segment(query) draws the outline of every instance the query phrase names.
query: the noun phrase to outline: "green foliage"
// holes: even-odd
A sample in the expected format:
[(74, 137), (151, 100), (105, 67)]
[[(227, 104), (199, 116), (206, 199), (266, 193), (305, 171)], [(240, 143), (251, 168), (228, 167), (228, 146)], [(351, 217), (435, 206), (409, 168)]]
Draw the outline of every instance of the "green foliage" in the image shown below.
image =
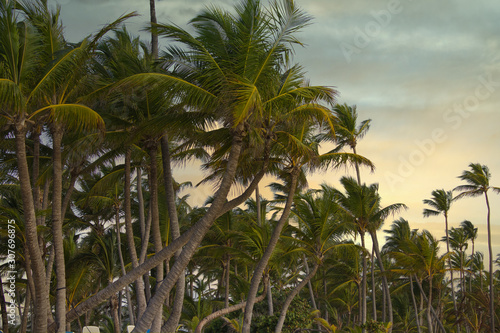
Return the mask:
[(386, 323), (380, 322), (373, 320), (369, 320), (363, 325), (361, 325), (361, 328), (365, 328), (367, 333), (384, 333), (389, 332), (389, 330), (392, 325), (391, 323)]
[[(265, 301), (260, 303), (255, 306), (255, 314), (252, 322), (251, 333), (273, 333), (278, 320), (283, 302), (284, 302), (289, 291), (285, 290), (286, 291), (273, 292), (273, 299), (275, 302), (275, 312), (273, 316), (269, 316), (265, 314), (267, 310), (267, 302)], [(312, 319), (309, 314), (312, 310), (308, 301), (308, 300), (298, 296), (296, 296), (288, 309), (287, 315), (284, 323), (282, 333), (292, 333), (298, 328), (310, 328), (312, 325)]]

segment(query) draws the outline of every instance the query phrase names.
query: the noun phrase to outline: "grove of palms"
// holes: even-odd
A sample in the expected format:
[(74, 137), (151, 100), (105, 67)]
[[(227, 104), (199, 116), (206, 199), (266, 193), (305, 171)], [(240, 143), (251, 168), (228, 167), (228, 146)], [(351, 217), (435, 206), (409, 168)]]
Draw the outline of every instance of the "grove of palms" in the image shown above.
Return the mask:
[[(78, 43), (70, 43), (65, 36), (59, 7), (53, 7), (45, 0), (0, 0), (0, 253), (2, 332), (81, 332), (84, 326), (98, 326), (102, 332), (123, 332), (130, 324), (135, 332), (439, 332), (494, 332), (499, 323), (499, 272), (495, 270), (491, 241), (491, 213), (489, 195), (500, 193), (500, 188), (489, 185), (491, 175), (487, 166), (472, 162), (459, 178), (462, 182), (453, 191), (434, 190), (423, 216), (444, 214), (446, 251), (440, 249), (440, 242), (426, 230), (411, 230), (409, 223), (400, 216), (407, 207), (402, 203), (385, 204), (376, 184), (362, 183), (361, 171), (375, 172), (375, 164), (357, 148), (361, 138), (369, 139), (370, 120), (359, 121), (357, 107), (337, 103), (338, 91), (330, 86), (310, 85), (306, 69), (294, 61), (294, 49), (307, 43), (298, 37), (313, 19), (291, 0), (240, 0), (230, 10), (210, 5), (192, 19), (185, 30), (178, 23), (157, 23), (154, 0), (150, 0), (150, 41), (143, 41), (127, 30), (127, 20), (136, 13), (124, 15)], [(486, 199), (489, 266), (485, 271), (482, 253), (473, 248), (478, 230), (470, 220), (451, 228), (447, 225), (451, 203), (460, 198), (480, 195)], [(334, 170), (340, 185), (332, 186), (329, 178), (317, 189), (308, 187), (311, 175)], [(190, 205), (189, 194), (203, 184), (213, 190), (201, 206)], [(16, 293), (8, 293), (7, 272), (15, 272)], [(190, 179), (181, 183), (175, 173), (189, 167)], [(16, 303), (16, 314), (12, 320), (7, 305)], [(364, 240), (370, 234), (372, 249)]]

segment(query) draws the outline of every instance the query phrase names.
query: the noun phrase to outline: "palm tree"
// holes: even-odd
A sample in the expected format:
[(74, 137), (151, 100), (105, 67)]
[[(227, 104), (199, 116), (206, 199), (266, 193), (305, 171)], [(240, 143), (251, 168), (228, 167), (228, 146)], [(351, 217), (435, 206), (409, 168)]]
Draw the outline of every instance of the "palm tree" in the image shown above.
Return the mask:
[[(464, 220), (460, 225), (460, 226), (464, 231), (466, 233), (467, 237), (471, 242), (472, 243), (471, 248), (471, 258), (473, 258), (475, 254), (475, 239), (477, 238), (477, 234), (478, 230), (477, 227), (475, 227), (473, 223), (467, 220)], [(469, 272), (469, 290), (471, 293), (472, 289), (472, 272)]]
[(455, 187), (454, 190), (460, 192), (455, 199), (460, 199), (466, 197), (474, 197), (484, 195), (486, 201), (487, 211), (488, 253), (489, 251), (489, 273), (490, 309), (490, 331), (495, 333), (495, 316), (493, 278), (493, 257), (491, 239), (490, 212), (490, 206), (488, 196), (488, 190), (491, 190), (495, 193), (500, 193), (500, 188), (491, 186), (489, 184), (491, 176), (488, 166), (477, 163), (471, 163), (469, 166), (470, 170), (466, 170), (458, 177), (467, 184)]
[(427, 326), (428, 332), (432, 333), (434, 324), (432, 317), (433, 314), (437, 322), (441, 323), (436, 316), (432, 305), (433, 299), (433, 280), (436, 275), (444, 271), (444, 261), (448, 255), (439, 257), (438, 253), (439, 249), (438, 241), (426, 230), (419, 234), (413, 239), (407, 239), (400, 243), (400, 247), (399, 251), (390, 253), (396, 260), (401, 269), (396, 269), (393, 271), (400, 271), (403, 275), (415, 276), (417, 284), (421, 290), (423, 296), (422, 280), (427, 279), (428, 285), (428, 293), (426, 298), (427, 306), (426, 317), (427, 315)]
[[(356, 106), (349, 106), (346, 104), (336, 104), (333, 109), (333, 113), (336, 117), (335, 128), (335, 134), (333, 137), (336, 139), (337, 145), (336, 151), (348, 145), (352, 150), (354, 154), (357, 154), (356, 149), (358, 141), (365, 136), (370, 126), (371, 119), (364, 120), (357, 124), (358, 116)], [(359, 167), (358, 163), (355, 163), (356, 174), (358, 183), (361, 185), (361, 181)]]
[[(339, 203), (345, 216), (346, 220), (361, 237), (362, 248), (365, 248), (365, 241), (364, 237), (367, 232), (372, 236), (379, 264), (381, 271), (384, 271), (382, 260), (378, 246), (378, 242), (376, 236), (376, 231), (388, 216), (406, 208), (404, 204), (399, 203), (390, 205), (382, 208), (380, 203), (381, 198), (378, 192), (378, 184), (372, 184), (368, 186), (364, 184), (360, 185), (352, 177), (342, 177), (340, 181), (344, 187), (346, 194), (337, 191), (339, 198)], [(366, 256), (363, 256), (363, 277), (361, 293), (362, 300), (361, 311), (361, 324), (365, 324), (366, 320), (366, 295), (367, 273), (367, 267)], [(385, 291), (388, 295), (388, 284)], [(390, 309), (389, 317), (391, 317), (392, 309)]]
[[(294, 298), (300, 291), (315, 275), (321, 265), (326, 254), (330, 251), (338, 247), (342, 236), (348, 231), (338, 218), (337, 213), (338, 208), (335, 204), (336, 194), (334, 190), (326, 185), (322, 185), (322, 191), (311, 190), (303, 194), (298, 194), (294, 200), (294, 206), (292, 213), (298, 224), (298, 228), (294, 228), (295, 234), (292, 238), (284, 236), (285, 239), (289, 239), (298, 244), (297, 250), (302, 251), (313, 260), (314, 264), (310, 273), (306, 267), (307, 276), (289, 293), (282, 307), (278, 322), (275, 328), (275, 333), (280, 333), (283, 327), (288, 308)], [(305, 255), (303, 265), (308, 265)]]
[[(448, 214), (452, 204), (453, 200), (452, 191), (446, 191), (442, 189), (431, 191), (432, 198), (423, 200), (424, 204), (425, 204), (431, 207), (431, 209), (425, 208), (423, 212), (424, 217), (435, 216), (442, 214), (444, 215), (445, 223), (445, 237), (447, 249), (447, 252), (450, 252), (450, 244), (449, 239)], [(457, 307), (455, 293), (453, 271), (451, 268), (451, 259), (452, 258), (448, 257), (448, 265), (450, 269), (451, 283), (451, 287), (454, 310), (456, 313)]]

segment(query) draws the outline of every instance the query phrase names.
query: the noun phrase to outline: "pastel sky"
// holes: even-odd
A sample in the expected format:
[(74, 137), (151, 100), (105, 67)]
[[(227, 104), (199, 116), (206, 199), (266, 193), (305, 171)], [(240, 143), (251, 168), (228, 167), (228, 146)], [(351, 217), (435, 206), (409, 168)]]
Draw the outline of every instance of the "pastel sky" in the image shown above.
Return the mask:
[[(303, 65), (308, 73), (311, 84), (334, 86), (339, 92), (339, 102), (357, 106), (360, 119), (372, 119), (371, 127), (367, 135), (358, 145), (358, 152), (373, 161), (376, 166), (374, 174), (362, 169), (362, 180), (368, 183), (379, 183), (384, 205), (403, 201), (410, 208), (400, 215), (409, 220), (412, 227), (431, 230), (438, 239), (444, 236), (443, 216), (422, 218), (423, 199), (430, 198), (434, 189), (450, 190), (461, 183), (457, 177), (473, 162), (487, 165), (492, 175), (491, 185), (500, 186), (500, 8), (497, 0), (466, 1), (462, 0), (420, 1), (404, 0), (296, 0), (297, 4), (314, 17), (313, 23), (301, 33), (300, 38), (306, 44), (304, 48), (296, 48), (295, 61)], [(62, 17), (68, 39), (75, 42), (125, 13), (136, 11), (142, 15), (126, 24), (130, 32), (137, 33), (148, 23), (149, 0), (50, 0), (62, 4)], [(228, 9), (237, 1), (229, 0), (157, 0), (158, 22), (172, 22), (183, 26), (206, 5), (215, 4)], [(463, 220), (470, 220), (479, 228), (478, 249), (486, 253), (486, 210), (484, 198), (473, 198), (455, 202), (450, 213), (450, 226), (458, 227)], [(500, 195), (490, 194), (491, 200), (494, 253), (500, 253)], [(337, 186), (339, 177), (354, 171), (341, 169), (311, 176), (310, 187), (315, 187), (324, 182)], [(192, 200), (197, 204), (201, 204), (210, 190), (200, 189), (192, 192)], [(186, 180), (193, 174), (192, 170), (176, 170), (178, 180)], [(390, 228), (391, 217), (382, 229)], [(148, 41), (148, 35), (141, 33)]]

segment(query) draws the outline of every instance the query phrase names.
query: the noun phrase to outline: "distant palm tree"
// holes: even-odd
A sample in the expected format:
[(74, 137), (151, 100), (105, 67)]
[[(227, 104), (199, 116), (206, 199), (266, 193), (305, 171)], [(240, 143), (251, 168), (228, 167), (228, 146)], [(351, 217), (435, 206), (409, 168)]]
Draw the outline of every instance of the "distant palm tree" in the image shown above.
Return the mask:
[(462, 192), (456, 196), (456, 200), (465, 197), (474, 197), (484, 195), (486, 201), (487, 211), (487, 228), (488, 240), (489, 262), (489, 279), (490, 301), (490, 332), (495, 333), (495, 316), (493, 278), (493, 257), (491, 239), (490, 211), (490, 207), (488, 195), (488, 190), (491, 190), (495, 193), (500, 193), (500, 188), (491, 186), (489, 184), (491, 176), (489, 169), (486, 165), (482, 165), (478, 163), (471, 163), (469, 166), (470, 170), (466, 170), (458, 177), (467, 184), (455, 187), (454, 191)]
[[(431, 207), (431, 209), (425, 208), (423, 212), (424, 217), (435, 216), (443, 214), (445, 219), (445, 237), (447, 252), (450, 252), (449, 236), (448, 229), (448, 213), (451, 207), (453, 200), (452, 191), (446, 191), (442, 189), (431, 191), (432, 198), (423, 200), (424, 204), (425, 204)], [(455, 313), (457, 311), (457, 307), (455, 293), (454, 283), (453, 270), (451, 270), (451, 260), (448, 256), (448, 265), (450, 269), (452, 298)]]

